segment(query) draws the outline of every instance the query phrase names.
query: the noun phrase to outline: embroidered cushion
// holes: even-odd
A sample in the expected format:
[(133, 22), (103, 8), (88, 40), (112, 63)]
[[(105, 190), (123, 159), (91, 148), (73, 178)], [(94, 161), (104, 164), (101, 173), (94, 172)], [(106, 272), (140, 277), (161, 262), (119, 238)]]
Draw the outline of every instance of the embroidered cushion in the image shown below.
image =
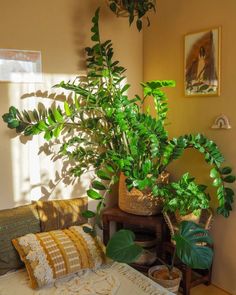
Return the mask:
[(65, 275), (75, 273), (82, 269), (96, 268), (102, 265), (105, 261), (104, 247), (98, 238), (84, 232), (83, 226), (73, 226), (68, 229), (58, 230), (48, 232), (44, 232), (36, 234), (28, 234), (12, 241), (26, 267), (30, 280), (31, 287), (36, 288), (53, 283), (58, 278), (65, 276)]

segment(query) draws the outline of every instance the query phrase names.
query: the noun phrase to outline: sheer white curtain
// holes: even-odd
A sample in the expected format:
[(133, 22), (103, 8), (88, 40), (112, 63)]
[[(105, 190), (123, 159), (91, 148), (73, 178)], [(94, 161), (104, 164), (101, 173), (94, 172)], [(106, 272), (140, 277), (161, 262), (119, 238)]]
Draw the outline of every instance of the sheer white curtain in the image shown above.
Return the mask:
[[(69, 185), (61, 180), (62, 163), (61, 159), (53, 161), (51, 156), (46, 155), (48, 147), (46, 142), (43, 138), (43, 134), (29, 139), (16, 137), (11, 140), (12, 166), (13, 176), (14, 198), (15, 205), (19, 205), (42, 198), (47, 199), (79, 197), (85, 195), (90, 183), (91, 176), (89, 173), (83, 176), (80, 182), (77, 181), (73, 184)], [(36, 108), (39, 103), (43, 103), (45, 107), (50, 106), (54, 100), (58, 103), (57, 98), (62, 98), (69, 94), (51, 87), (62, 80), (66, 81), (75, 78), (64, 75), (44, 75), (44, 83), (36, 84), (9, 84), (9, 89), (10, 105), (13, 105), (17, 107), (21, 110), (25, 109), (28, 110)], [(58, 146), (53, 146), (55, 152), (56, 154)], [(42, 152), (42, 146), (44, 146), (44, 152)]]

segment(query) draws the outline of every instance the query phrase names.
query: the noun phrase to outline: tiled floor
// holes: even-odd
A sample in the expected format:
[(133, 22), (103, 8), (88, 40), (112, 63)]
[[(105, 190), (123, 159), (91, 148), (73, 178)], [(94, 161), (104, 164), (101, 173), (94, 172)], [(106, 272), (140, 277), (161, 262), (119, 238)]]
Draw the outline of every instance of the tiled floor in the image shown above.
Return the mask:
[(219, 289), (212, 285), (208, 286), (202, 285), (198, 285), (200, 286), (197, 286), (191, 289), (191, 295), (228, 295), (230, 294), (223, 291), (224, 290)]

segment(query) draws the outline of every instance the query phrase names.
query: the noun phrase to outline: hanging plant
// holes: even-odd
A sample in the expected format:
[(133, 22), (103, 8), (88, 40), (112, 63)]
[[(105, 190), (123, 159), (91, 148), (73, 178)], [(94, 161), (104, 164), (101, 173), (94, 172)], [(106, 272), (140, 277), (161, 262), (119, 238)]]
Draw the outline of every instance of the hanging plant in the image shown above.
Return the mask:
[(112, 11), (118, 16), (128, 17), (129, 18), (129, 22), (130, 26), (134, 21), (136, 21), (136, 25), (138, 30), (141, 31), (143, 26), (143, 20), (145, 17), (147, 21), (147, 25), (150, 26), (150, 22), (149, 17), (145, 14), (151, 10), (155, 11), (156, 5), (156, 1), (154, 0), (107, 0), (109, 6)]

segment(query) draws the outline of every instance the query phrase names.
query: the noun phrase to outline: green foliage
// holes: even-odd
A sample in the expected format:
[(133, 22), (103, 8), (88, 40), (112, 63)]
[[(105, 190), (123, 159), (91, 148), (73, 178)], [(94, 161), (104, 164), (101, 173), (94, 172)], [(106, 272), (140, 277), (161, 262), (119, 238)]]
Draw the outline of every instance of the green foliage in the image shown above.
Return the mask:
[[(144, 92), (144, 100), (137, 96), (129, 99), (126, 92), (131, 86), (125, 82), (124, 69), (118, 62), (113, 60), (113, 48), (110, 40), (101, 42), (98, 23), (99, 17), (99, 9), (92, 20), (92, 36), (93, 46), (86, 48), (87, 58), (87, 77), (77, 77), (74, 81), (62, 82), (54, 86), (72, 93), (73, 100), (65, 100), (63, 107), (53, 105), (47, 109), (38, 108), (32, 111), (20, 111), (14, 107), (10, 107), (9, 112), (3, 115), (3, 119), (11, 129), (15, 129), (17, 133), (27, 136), (33, 136), (42, 133), (47, 141), (52, 142), (56, 139), (61, 142), (59, 154), (64, 161), (69, 161), (72, 165), (70, 172), (76, 179), (91, 169), (95, 170), (96, 179), (92, 183), (92, 188), (87, 191), (88, 197), (99, 202), (96, 212), (86, 211), (83, 215), (87, 218), (95, 218), (98, 225), (100, 225), (100, 213), (111, 190), (112, 185), (118, 181), (119, 172), (123, 172), (126, 177), (126, 184), (128, 189), (151, 190), (154, 196), (159, 196), (163, 198), (166, 210), (180, 209), (181, 213), (208, 207), (209, 197), (205, 192), (205, 186), (196, 184), (188, 174), (184, 174), (179, 180), (167, 186), (157, 183), (158, 176), (165, 170), (172, 161), (181, 157), (185, 149), (193, 148), (203, 154), (205, 161), (212, 167), (210, 175), (216, 188), (219, 206), (217, 212), (228, 218), (234, 199), (234, 191), (225, 185), (235, 182), (231, 167), (222, 167), (224, 159), (216, 144), (201, 134), (181, 136), (177, 138), (169, 139), (165, 126), (168, 108), (166, 94), (162, 91), (162, 87), (171, 87), (175, 85), (174, 81), (152, 81), (141, 84)], [(210, 251), (193, 244), (208, 239), (204, 236), (197, 237), (197, 233), (203, 234), (202, 230), (196, 228), (192, 225), (183, 225), (175, 238), (177, 245), (177, 254), (186, 264), (201, 267), (201, 263), (197, 264), (196, 258), (198, 254), (206, 259), (204, 267), (208, 265), (212, 255)], [(133, 243), (133, 234), (126, 231), (121, 231), (114, 236), (108, 245), (107, 255), (118, 261), (130, 262), (141, 253), (141, 249)], [(149, 96), (153, 97), (156, 113), (156, 118), (142, 112), (142, 106), (145, 100)], [(142, 28), (141, 18), (151, 6), (146, 9), (142, 10), (148, 1), (139, 1), (140, 10), (137, 22), (138, 29)], [(130, 24), (134, 18), (134, 6), (129, 6)], [(95, 230), (85, 226), (85, 231), (95, 235)], [(115, 1), (111, 1), (111, 10), (116, 11)], [(66, 139), (59, 137), (62, 133), (66, 135)], [(127, 0), (124, 3), (135, 3)]]
[(96, 216), (96, 215), (93, 211), (89, 210), (85, 210), (87, 211), (82, 212), (82, 216), (86, 218), (92, 218)]
[(134, 262), (141, 254), (143, 250), (141, 246), (135, 244), (134, 241), (135, 236), (133, 232), (129, 230), (124, 230), (124, 229), (117, 232), (113, 235), (106, 248), (106, 255), (112, 259), (119, 262), (130, 263)]
[(113, 13), (114, 13), (119, 16), (119, 13), (120, 9), (127, 11), (129, 18), (129, 25), (131, 25), (134, 21), (136, 18), (136, 26), (139, 31), (141, 31), (143, 26), (143, 20), (145, 16), (147, 20), (147, 25), (150, 26), (150, 21), (146, 13), (151, 10), (155, 11), (156, 7), (156, 1), (154, 0), (141, 0), (143, 1), (137, 0), (109, 0), (109, 6)]
[[(184, 221), (180, 224), (179, 231), (172, 238), (176, 243), (176, 251), (172, 258), (172, 262), (171, 265), (166, 265), (171, 273), (173, 267), (176, 253), (180, 260), (191, 268), (204, 269), (210, 268), (212, 262), (213, 256), (213, 250), (208, 246), (212, 244), (212, 240), (210, 237), (208, 232), (200, 226), (192, 222)], [(108, 243), (106, 250), (106, 255), (115, 261), (129, 263), (135, 262), (142, 252), (142, 247), (135, 244), (134, 239), (135, 238), (134, 233), (128, 230), (123, 229), (115, 233), (112, 237)]]
[(199, 209), (209, 208), (209, 202), (210, 198), (208, 194), (204, 193), (207, 187), (204, 185), (199, 185), (194, 182), (194, 178), (191, 178), (187, 172), (180, 178), (178, 182), (173, 182), (170, 184), (170, 188), (167, 195), (165, 196), (164, 209), (166, 211), (174, 212), (179, 211), (180, 215), (185, 215), (192, 212), (197, 215)]
[[(130, 85), (125, 83), (124, 68), (120, 66), (118, 61), (114, 61), (112, 44), (110, 40), (104, 42), (100, 41), (99, 24), (99, 10), (97, 10), (92, 20), (92, 36), (93, 46), (86, 48), (87, 58), (87, 77), (79, 77), (71, 82), (62, 82), (54, 86), (72, 93), (73, 100), (65, 100), (63, 107), (53, 105), (47, 109), (38, 108), (32, 111), (20, 111), (14, 107), (10, 107), (9, 112), (3, 115), (3, 120), (7, 123), (8, 127), (25, 136), (32, 136), (43, 133), (46, 140), (50, 141), (59, 140), (61, 133), (66, 134), (66, 140), (62, 141), (59, 154), (65, 161), (69, 160), (72, 165), (70, 172), (74, 177), (79, 177), (91, 168), (95, 170), (97, 178), (92, 183), (92, 189), (88, 190), (88, 196), (103, 203), (113, 184), (117, 182), (119, 173), (123, 172), (126, 177), (126, 184), (129, 191), (134, 187), (141, 190), (149, 189), (154, 195), (166, 198), (166, 208), (173, 209), (181, 204), (182, 210), (204, 208), (208, 205), (208, 197), (200, 186), (191, 181), (187, 185), (188, 176), (183, 176), (180, 181), (169, 186), (158, 185), (156, 180), (172, 161), (181, 157), (185, 149), (193, 148), (203, 154), (206, 162), (213, 167), (210, 174), (216, 188), (219, 205), (217, 212), (227, 217), (232, 209), (234, 191), (225, 184), (235, 182), (231, 167), (222, 167), (224, 159), (216, 144), (201, 134), (188, 134), (177, 138), (169, 139), (165, 126), (168, 111), (167, 98), (162, 87), (175, 87), (175, 82), (171, 80), (157, 81), (150, 81), (142, 84), (144, 95), (143, 101), (138, 95), (129, 99), (126, 93)], [(142, 112), (142, 106), (146, 98), (153, 97), (156, 113), (156, 118)]]
[(201, 269), (209, 269), (212, 263), (213, 255), (213, 250), (208, 246), (212, 244), (212, 240), (209, 235), (208, 231), (202, 228), (198, 225), (193, 222), (182, 221), (180, 227), (179, 232), (171, 238), (176, 241), (176, 253), (179, 258), (187, 265), (192, 268)]

